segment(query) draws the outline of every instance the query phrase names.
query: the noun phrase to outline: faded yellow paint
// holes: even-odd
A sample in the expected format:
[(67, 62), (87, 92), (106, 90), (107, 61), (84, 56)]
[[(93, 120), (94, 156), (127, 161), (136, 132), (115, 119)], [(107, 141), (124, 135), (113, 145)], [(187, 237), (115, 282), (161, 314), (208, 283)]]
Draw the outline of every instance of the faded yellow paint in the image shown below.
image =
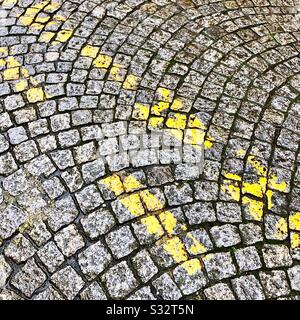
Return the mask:
[(23, 79), (19, 81), (15, 84), (15, 89), (18, 93), (19, 92), (26, 90), (28, 87), (28, 81), (25, 79)]
[(123, 184), (126, 192), (130, 192), (141, 189), (145, 186), (144, 185), (132, 175), (129, 175), (124, 178), (123, 179)]
[(34, 21), (35, 17), (39, 12), (42, 9), (32, 8), (28, 8), (23, 15), (19, 18), (19, 22), (23, 24), (25, 26), (29, 26)]
[(246, 151), (242, 149), (241, 149), (237, 151), (236, 154), (238, 157), (244, 157), (246, 155)]
[(262, 176), (265, 177), (267, 176), (267, 168), (261, 164), (261, 162), (254, 156), (250, 156), (247, 158), (247, 162), (250, 163), (257, 173), (257, 174)]
[(288, 226), (286, 220), (284, 218), (280, 218), (277, 222), (275, 226), (275, 237), (279, 240), (283, 240), (287, 237), (288, 233)]
[(110, 73), (110, 75), (114, 81), (121, 82), (123, 81), (124, 76), (122, 72), (124, 70), (122, 66), (115, 66), (115, 65), (111, 68)]
[(159, 221), (156, 217), (152, 215), (141, 219), (141, 223), (146, 226), (147, 231), (149, 234), (153, 234), (157, 236), (158, 237), (160, 237), (164, 235), (164, 231)]
[(98, 68), (103, 68), (108, 69), (111, 64), (113, 60), (112, 57), (104, 54), (101, 54), (94, 60), (93, 65)]
[(54, 15), (53, 20), (56, 21), (63, 22), (67, 20), (67, 17), (59, 15)]
[(163, 102), (159, 102), (159, 103), (152, 106), (151, 110), (151, 114), (155, 115), (160, 116), (164, 111), (169, 109), (169, 103)]
[(239, 187), (237, 183), (237, 182), (229, 180), (224, 180), (222, 186), (221, 184), (221, 189), (224, 193), (229, 194), (232, 200), (237, 201), (239, 201), (241, 196), (240, 188)]
[(162, 224), (165, 230), (167, 231), (168, 235), (170, 235), (174, 234), (175, 229), (177, 224), (177, 220), (173, 214), (169, 211), (167, 210), (161, 213), (160, 213), (159, 217)]
[(188, 256), (183, 243), (180, 239), (180, 238), (176, 236), (170, 239), (167, 239), (163, 245), (164, 249), (171, 255), (174, 260), (178, 263), (185, 261), (188, 259)]
[(32, 23), (29, 27), (30, 29), (39, 30), (43, 29), (44, 25), (40, 23)]
[(0, 66), (1, 68), (5, 66), (6, 65), (6, 61), (4, 59), (0, 59)]
[(123, 84), (123, 88), (127, 90), (136, 90), (137, 88), (138, 81), (138, 77), (132, 74), (131, 74), (127, 76)]
[(142, 104), (140, 103), (135, 103), (133, 111), (133, 118), (140, 120), (147, 120), (149, 116), (150, 111), (150, 107)]
[(290, 238), (291, 244), (291, 248), (294, 249), (299, 248), (300, 246), (300, 234), (293, 232), (291, 232), (291, 236)]
[(55, 33), (53, 32), (48, 32), (44, 31), (46, 32), (42, 32), (38, 40), (40, 42), (49, 43), (55, 35)]
[(51, 3), (47, 5), (44, 9), (45, 12), (53, 12), (61, 7), (61, 4), (56, 2), (51, 2)]
[(19, 61), (15, 58), (12, 56), (10, 56), (6, 58), (7, 69), (8, 68), (20, 67), (21, 65)]
[(163, 209), (164, 207), (163, 203), (156, 198), (153, 194), (148, 191), (150, 190), (144, 190), (139, 193), (142, 201), (146, 207), (146, 209), (150, 212), (151, 212)]
[(184, 114), (179, 113), (175, 113), (171, 115), (170, 115), (166, 122), (166, 126), (170, 128), (181, 129), (185, 129), (187, 120), (187, 116)]
[(5, 9), (9, 9), (13, 7), (15, 5), (16, 5), (18, 0), (4, 0), (2, 3), (1, 7)]
[(49, 1), (44, 1), (38, 2), (32, 5), (32, 8), (35, 8), (40, 10), (44, 8), (50, 1), (48, 0)]
[(189, 275), (193, 275), (194, 274), (198, 271), (202, 269), (202, 267), (200, 261), (197, 259), (191, 259), (186, 261), (181, 264), (181, 267), (185, 269)]
[(30, 76), (29, 73), (28, 69), (24, 67), (21, 67), (21, 74), (22, 78), (28, 78)]
[(144, 208), (141, 201), (140, 197), (138, 193), (134, 193), (126, 196), (122, 198), (119, 198), (119, 202), (125, 207), (132, 216), (137, 217), (141, 216), (141, 215), (145, 214)]
[(0, 57), (6, 57), (8, 54), (8, 49), (5, 47), (0, 47)]
[(38, 16), (37, 18), (36, 16), (35, 22), (44, 24), (45, 23), (49, 21), (50, 17), (51, 16)]
[(163, 122), (164, 122), (164, 118), (162, 117), (150, 117), (149, 120), (149, 126), (152, 128), (157, 128), (161, 126), (162, 126)]
[(81, 54), (83, 56), (94, 58), (96, 58), (97, 55), (99, 51), (99, 49), (100, 48), (89, 45), (87, 45), (82, 49)]
[(255, 221), (262, 221), (264, 212), (263, 209), (264, 205), (263, 202), (252, 199), (248, 197), (244, 196), (242, 199), (243, 204), (246, 205), (247, 205), (250, 215), (252, 216)]
[(298, 231), (300, 231), (300, 212), (296, 212), (298, 213), (290, 214), (289, 219), (289, 225), (290, 229)]
[(13, 67), (15, 68), (10, 68), (3, 71), (3, 76), (4, 80), (18, 80), (20, 76), (19, 72), (19, 68), (17, 67)]
[(278, 183), (278, 179), (275, 175), (271, 175), (271, 176), (268, 181), (268, 185), (271, 189), (276, 190), (282, 192), (286, 192), (287, 190), (287, 185), (285, 181), (283, 181), (280, 183)]
[(157, 89), (157, 93), (162, 97), (162, 101), (166, 102), (171, 103), (171, 99), (172, 91), (166, 88), (161, 87)]
[(199, 242), (193, 235), (192, 233), (188, 233), (187, 236), (188, 237), (193, 241), (193, 244), (191, 245), (189, 250), (190, 250), (192, 254), (197, 255), (202, 254), (207, 252), (207, 250), (204, 245)]
[(99, 182), (103, 184), (117, 196), (118, 196), (125, 192), (123, 185), (120, 178), (117, 174), (114, 174), (110, 176), (101, 180)]
[(59, 31), (56, 36), (56, 39), (55, 40), (63, 43), (67, 41), (71, 37), (73, 32), (72, 30), (71, 30), (66, 29)]
[(39, 102), (44, 100), (44, 92), (42, 88), (32, 88), (27, 91), (27, 98), (30, 103), (32, 103)]
[(205, 132), (199, 129), (186, 129), (185, 132), (184, 144), (199, 145), (203, 145), (205, 134)]

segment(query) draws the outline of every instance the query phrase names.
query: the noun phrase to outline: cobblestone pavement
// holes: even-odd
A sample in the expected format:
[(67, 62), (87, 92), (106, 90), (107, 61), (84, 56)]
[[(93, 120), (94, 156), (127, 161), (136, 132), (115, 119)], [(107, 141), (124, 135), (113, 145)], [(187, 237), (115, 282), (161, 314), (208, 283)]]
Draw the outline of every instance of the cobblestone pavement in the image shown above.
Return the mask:
[[(299, 151), (300, 129), (300, 35), (299, 4), (293, 0), (113, 0), (5, 0), (0, 2), (0, 203), (0, 299), (298, 299), (300, 290), (300, 159)], [(145, 141), (152, 149), (134, 150), (142, 135), (165, 130), (171, 136)], [(178, 154), (162, 150), (161, 145), (175, 144), (184, 139), (184, 163), (177, 163)], [(198, 144), (204, 146), (204, 169), (190, 161), (199, 156)]]

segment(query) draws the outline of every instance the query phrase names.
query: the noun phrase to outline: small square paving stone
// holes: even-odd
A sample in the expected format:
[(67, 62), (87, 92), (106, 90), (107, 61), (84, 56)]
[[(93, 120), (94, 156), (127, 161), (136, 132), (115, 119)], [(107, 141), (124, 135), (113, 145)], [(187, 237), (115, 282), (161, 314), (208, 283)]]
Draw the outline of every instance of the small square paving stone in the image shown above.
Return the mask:
[(63, 298), (60, 293), (56, 290), (54, 289), (52, 285), (49, 285), (46, 289), (39, 293), (34, 295), (32, 298), (32, 300), (50, 301), (63, 300)]
[(221, 203), (217, 203), (217, 217), (218, 221), (223, 222), (233, 223), (238, 222), (242, 222), (242, 215), (240, 205), (236, 203), (235, 203), (219, 202)]
[(51, 207), (47, 208), (46, 212), (48, 219), (48, 223), (51, 229), (56, 232), (57, 231), (62, 227), (70, 223), (75, 220), (75, 219), (78, 215), (78, 211), (74, 202), (74, 201), (70, 195), (67, 195), (67, 196), (55, 201), (53, 207)]
[(208, 288), (204, 290), (204, 293), (207, 299), (210, 300), (235, 300), (233, 293), (229, 287), (226, 283), (219, 283), (215, 285)]
[(262, 251), (264, 261), (268, 269), (269, 268), (274, 268), (278, 267), (291, 266), (293, 262), (288, 247), (284, 245), (275, 245), (267, 244), (263, 246)]
[(65, 190), (65, 189), (58, 177), (53, 177), (53, 178), (46, 180), (42, 183), (43, 187), (50, 199), (55, 199), (62, 195)]
[(240, 249), (235, 250), (235, 257), (237, 261), (239, 268), (241, 272), (250, 271), (256, 270), (261, 268), (262, 266), (259, 255), (257, 249), (253, 246), (244, 248)]
[(7, 133), (8, 133), (9, 140), (11, 144), (16, 145), (27, 140), (28, 138), (25, 128), (22, 126), (18, 126), (20, 127), (16, 127), (9, 129)]
[(51, 157), (56, 165), (60, 170), (63, 170), (69, 167), (71, 167), (75, 165), (73, 155), (72, 157), (72, 153), (70, 150), (66, 149), (67, 150), (57, 150), (50, 153)]
[(76, 167), (74, 167), (64, 171), (61, 175), (66, 184), (70, 191), (70, 192), (74, 192), (80, 189), (83, 185), (83, 180), (79, 171)]
[(123, 298), (137, 288), (138, 282), (133, 273), (130, 269), (125, 261), (123, 261), (108, 270), (101, 278), (102, 281), (105, 285), (112, 299), (118, 299)]
[(146, 175), (150, 186), (160, 186), (164, 184), (173, 182), (174, 178), (170, 167), (168, 166), (155, 166), (146, 169)]
[(4, 175), (6, 176), (12, 173), (18, 169), (18, 167), (11, 153), (9, 152), (6, 153), (0, 156), (0, 175)]
[(177, 205), (186, 204), (193, 201), (193, 192), (189, 184), (187, 183), (183, 183), (179, 185), (177, 184), (173, 185), (164, 187), (165, 192), (169, 205)]
[(91, 239), (95, 239), (101, 235), (106, 234), (115, 224), (115, 220), (113, 216), (109, 210), (101, 208), (101, 209), (95, 211), (86, 216), (82, 217), (80, 221), (87, 236), (91, 238)]
[(287, 277), (284, 271), (278, 270), (273, 270), (275, 271), (265, 272), (260, 272), (260, 277), (264, 290), (266, 294), (269, 299), (276, 298), (287, 295), (291, 292), (290, 291), (289, 286), (287, 281)]
[(19, 263), (24, 262), (34, 255), (36, 251), (34, 247), (29, 240), (25, 238), (22, 234), (18, 234), (12, 239), (10, 241), (8, 245), (5, 249), (4, 252), (5, 256), (10, 258), (14, 260), (15, 262)]
[(81, 209), (84, 213), (87, 213), (95, 209), (101, 205), (104, 201), (101, 196), (100, 193), (95, 185), (90, 185), (77, 192), (75, 195)]
[(141, 280), (145, 283), (149, 281), (158, 271), (158, 269), (151, 258), (149, 254), (146, 250), (142, 250), (137, 254), (135, 256), (132, 260), (133, 265)]
[(92, 142), (90, 142), (83, 145), (76, 147), (74, 147), (74, 155), (76, 163), (81, 164), (81, 163), (85, 163), (91, 161), (96, 160), (97, 156), (95, 144)]
[(209, 278), (213, 280), (220, 280), (228, 278), (235, 275), (236, 273), (236, 268), (234, 264), (231, 256), (230, 253), (215, 253), (213, 254), (209, 254), (203, 257), (203, 261)]
[(0, 237), (4, 239), (8, 238), (25, 222), (26, 218), (26, 214), (18, 207), (14, 205), (10, 204), (4, 209), (0, 215)]
[(64, 262), (64, 256), (53, 241), (50, 241), (38, 251), (38, 255), (40, 259), (47, 268), (51, 273), (55, 272), (60, 265)]
[(81, 292), (80, 296), (82, 300), (86, 300), (90, 301), (95, 300), (107, 300), (107, 298), (103, 290), (100, 286), (95, 280), (94, 282)]
[(76, 253), (79, 249), (83, 248), (85, 244), (83, 239), (78, 230), (74, 224), (72, 224), (59, 231), (54, 237), (56, 243), (59, 248), (63, 253), (65, 256), (69, 257)]
[(112, 259), (111, 255), (101, 241), (100, 241), (90, 246), (78, 255), (78, 262), (83, 273), (84, 273), (88, 280), (92, 280), (106, 268)]
[(287, 270), (288, 274), (288, 275), (291, 285), (292, 290), (299, 291), (300, 291), (300, 266), (298, 265), (295, 266)]
[(234, 291), (236, 292), (237, 296), (240, 300), (264, 300), (265, 296), (261, 285), (254, 275), (250, 275), (246, 276), (243, 276), (232, 280), (232, 283)]
[(196, 203), (189, 205), (184, 206), (183, 209), (186, 216), (190, 224), (195, 225), (207, 222), (212, 222), (216, 221), (216, 215), (215, 210), (211, 202), (196, 202)]
[(253, 223), (248, 223), (246, 224), (240, 224), (239, 227), (241, 234), (243, 243), (246, 245), (248, 245), (255, 244), (255, 243), (263, 241), (262, 229), (261, 226)]
[(53, 132), (56, 132), (68, 129), (70, 128), (70, 115), (66, 113), (64, 114), (55, 115), (50, 118), (51, 126)]
[(105, 174), (105, 165), (102, 159), (97, 159), (97, 160), (83, 164), (82, 167), (82, 175), (85, 182), (88, 183), (94, 182), (96, 180), (104, 176)]
[(203, 288), (207, 284), (207, 280), (202, 269), (201, 262), (197, 259), (192, 259), (183, 263), (174, 269), (173, 274), (174, 276), (174, 280), (181, 290), (185, 296), (193, 293)]
[(228, 224), (225, 225), (212, 227), (210, 230), (210, 234), (212, 235), (212, 238), (215, 243), (217, 247), (221, 248), (225, 247), (225, 248), (233, 246), (241, 242), (241, 240), (240, 236), (238, 232), (238, 228), (235, 226)]
[(204, 201), (208, 201), (217, 200), (218, 194), (218, 184), (214, 182), (204, 181), (200, 181), (202, 182), (197, 182), (193, 185), (195, 185), (195, 199)]
[(8, 191), (10, 195), (15, 196), (16, 196), (22, 193), (28, 189), (29, 185), (28, 177), (26, 173), (23, 169), (20, 169), (7, 177), (3, 179), (3, 188), (7, 191)]
[(169, 275), (165, 273), (161, 276), (152, 282), (153, 286), (157, 290), (156, 294), (160, 297), (161, 297), (165, 300), (177, 300), (181, 298), (182, 297), (182, 293), (181, 292), (175, 283)]
[(138, 247), (138, 244), (133, 235), (131, 231), (129, 226), (124, 226), (120, 228), (111, 232), (107, 235), (105, 239), (107, 244), (111, 250), (114, 256), (119, 259), (128, 255)]
[(28, 234), (33, 241), (39, 246), (43, 245), (44, 244), (50, 239), (52, 235), (51, 234), (48, 230), (44, 222), (42, 221), (37, 221), (39, 222), (35, 222), (28, 232)]
[(20, 271), (12, 278), (11, 283), (12, 285), (18, 289), (25, 295), (30, 298), (34, 292), (36, 290), (43, 285), (47, 278), (45, 274), (37, 265), (34, 260), (35, 259), (29, 259)]
[(53, 275), (52, 274), (51, 280), (56, 287), (65, 295), (68, 300), (73, 300), (78, 293), (83, 287), (84, 286), (84, 282), (77, 272), (70, 266), (68, 266), (63, 269), (57, 272)]
[(208, 232), (204, 229), (200, 228), (198, 229), (197, 229), (187, 233), (185, 238), (184, 241), (185, 246), (188, 252), (192, 255), (198, 255), (212, 250), (213, 249), (213, 245), (210, 238)]
[(7, 281), (12, 271), (12, 269), (11, 267), (5, 259), (3, 255), (0, 255), (0, 286), (1, 290), (6, 284), (6, 280)]

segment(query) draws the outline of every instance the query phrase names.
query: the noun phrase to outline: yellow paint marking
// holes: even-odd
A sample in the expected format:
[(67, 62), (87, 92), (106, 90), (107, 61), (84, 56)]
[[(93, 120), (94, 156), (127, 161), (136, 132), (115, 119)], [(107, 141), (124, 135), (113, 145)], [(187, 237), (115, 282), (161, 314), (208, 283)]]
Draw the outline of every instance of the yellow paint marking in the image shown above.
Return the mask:
[(299, 248), (300, 246), (300, 234), (292, 232), (291, 235), (291, 248), (294, 249)]
[(272, 175), (269, 180), (268, 183), (268, 185), (271, 189), (276, 190), (282, 192), (288, 191), (287, 190), (287, 185), (285, 181), (284, 181), (280, 183), (276, 182), (278, 181), (278, 178), (276, 176)]
[(236, 154), (238, 157), (244, 157), (246, 155), (246, 151), (242, 149), (241, 149), (237, 151)]
[(159, 217), (164, 228), (167, 232), (169, 236), (170, 235), (174, 234), (175, 229), (177, 224), (177, 220), (173, 214), (169, 211), (163, 211), (159, 216)]
[(248, 197), (244, 196), (242, 199), (243, 204), (247, 205), (250, 215), (252, 216), (255, 221), (262, 221), (263, 217), (263, 202), (252, 199)]
[(42, 32), (38, 40), (40, 42), (49, 43), (55, 35), (55, 33), (53, 32), (48, 32), (44, 31), (46, 32)]
[(205, 140), (204, 145), (205, 149), (211, 149), (213, 146), (213, 142), (209, 140)]
[(199, 118), (194, 114), (189, 117), (188, 127), (192, 128), (196, 128), (204, 130), (207, 130), (206, 126), (205, 126)]
[(151, 212), (163, 209), (164, 206), (153, 194), (148, 191), (150, 190), (144, 190), (139, 193), (142, 201), (146, 207), (147, 210)]
[(145, 213), (140, 197), (138, 193), (134, 193), (136, 194), (132, 194), (119, 199), (120, 203), (125, 207), (132, 216), (137, 217), (141, 216), (141, 215), (145, 214)]
[(86, 46), (82, 49), (81, 54), (83, 56), (94, 58), (96, 58), (97, 55), (99, 51), (99, 48), (97, 47), (92, 46), (88, 45)]
[(291, 214), (290, 213), (289, 220), (289, 225), (290, 229), (297, 230), (295, 231), (300, 231), (300, 212), (297, 213)]
[(13, 67), (15, 68), (10, 68), (3, 71), (3, 74), (4, 80), (18, 80), (19, 78), (19, 68), (17, 67)]
[(149, 127), (151, 128), (155, 128), (153, 129), (160, 127), (162, 127), (163, 121), (164, 123), (164, 118), (162, 117), (150, 117), (149, 122)]
[(44, 25), (40, 23), (34, 23), (30, 25), (29, 28), (32, 29), (39, 30), (43, 29)]
[(188, 256), (183, 243), (180, 239), (180, 238), (176, 236), (170, 239), (167, 239), (163, 245), (164, 249), (172, 256), (174, 260), (178, 263), (185, 261), (188, 259)]
[(172, 91), (166, 88), (161, 87), (157, 89), (157, 93), (161, 96), (162, 99), (161, 100), (165, 102), (171, 103), (171, 97)]
[(32, 7), (37, 9), (41, 9), (40, 10), (44, 8), (50, 1), (41, 1), (43, 2), (39, 2), (33, 5)]
[(205, 134), (205, 132), (199, 129), (186, 129), (185, 132), (184, 144), (199, 145), (203, 145)]
[(110, 75), (114, 81), (121, 82), (123, 81), (124, 75), (123, 76), (122, 71), (124, 71), (123, 66), (118, 66), (114, 65), (111, 69), (110, 71)]
[(150, 107), (142, 104), (140, 103), (136, 103), (134, 106), (133, 113), (133, 117), (134, 119), (143, 120), (147, 120), (149, 116), (150, 111)]
[(287, 237), (288, 231), (288, 226), (286, 220), (284, 218), (280, 218), (276, 224), (275, 227), (275, 237), (279, 240), (283, 240)]
[(24, 15), (19, 18), (19, 21), (25, 26), (29, 26), (34, 21), (35, 17), (40, 11), (42, 9), (33, 8), (29, 8), (25, 11)]
[(152, 215), (141, 219), (141, 223), (146, 226), (146, 228), (149, 234), (153, 234), (157, 236), (158, 237), (160, 237), (164, 235), (164, 231), (159, 221), (156, 217)]
[(35, 22), (44, 24), (45, 23), (49, 21), (50, 17), (51, 16), (38, 16), (35, 20)]
[(8, 54), (8, 49), (5, 47), (0, 47), (0, 57), (6, 57)]
[(266, 177), (267, 175), (267, 168), (261, 164), (261, 162), (253, 156), (249, 156), (247, 159), (247, 162), (251, 164), (254, 169), (256, 170), (257, 174), (262, 175), (260, 176)]
[(6, 61), (7, 65), (7, 69), (8, 68), (20, 67), (21, 65), (19, 61), (13, 57), (12, 56), (8, 56), (10, 57), (7, 57)]
[(175, 113), (170, 115), (166, 122), (166, 126), (170, 128), (183, 129), (185, 129), (186, 125), (187, 117), (185, 114)]
[(207, 252), (207, 250), (204, 245), (199, 242), (193, 235), (192, 233), (188, 233), (187, 235), (192, 241), (193, 239), (193, 245), (191, 245), (189, 250), (193, 253), (191, 254), (197, 255), (202, 254)]
[(23, 67), (21, 67), (21, 75), (23, 78), (27, 78), (31, 75), (29, 75), (29, 70), (28, 72), (27, 68)]
[(63, 43), (67, 41), (72, 35), (73, 31), (71, 30), (70, 30), (64, 29), (66, 30), (62, 30), (58, 32), (55, 40)]
[(28, 87), (28, 81), (25, 79), (23, 79), (19, 81), (15, 84), (15, 89), (18, 93), (19, 92), (26, 90)]
[(152, 106), (151, 110), (151, 114), (155, 115), (160, 116), (164, 111), (169, 109), (169, 103), (163, 102), (159, 102), (159, 103), (153, 106)]
[(224, 177), (226, 177), (226, 178), (231, 180), (242, 181), (242, 179), (239, 175), (226, 172), (223, 173)]
[(261, 178), (259, 178), (257, 183), (253, 183), (243, 182), (242, 185), (242, 190), (243, 194), (250, 194), (260, 198), (262, 198), (265, 193), (266, 193), (267, 179), (263, 177)]
[(180, 99), (176, 98), (173, 102), (171, 106), (171, 110), (178, 111), (182, 109), (183, 107), (183, 103)]
[(181, 264), (181, 268), (182, 267), (187, 271), (189, 275), (192, 275), (196, 273), (197, 271), (202, 270), (202, 267), (200, 261), (197, 259), (193, 259), (186, 261)]
[(99, 181), (103, 184), (110, 190), (117, 196), (118, 196), (125, 192), (123, 185), (120, 178), (117, 174), (114, 174), (110, 176)]
[(134, 75), (131, 74), (127, 76), (123, 84), (123, 88), (127, 90), (135, 90), (137, 89), (138, 77)]
[(52, 2), (44, 8), (44, 11), (47, 12), (52, 12), (60, 8), (61, 6), (61, 4), (56, 2)]
[(230, 195), (231, 199), (238, 202), (240, 199), (241, 194), (240, 189), (237, 183), (237, 182), (229, 180), (224, 180), (222, 185), (221, 186), (221, 190), (225, 193)]
[(128, 175), (123, 179), (123, 183), (126, 193), (138, 190), (144, 188), (144, 185), (140, 184), (142, 183), (136, 179), (133, 175)]
[(2, 3), (1, 7), (5, 9), (9, 9), (16, 5), (18, 0), (4, 0)]
[(274, 205), (272, 200), (273, 196), (273, 191), (271, 190), (267, 190), (266, 194), (267, 200), (268, 211), (269, 210), (271, 210), (272, 209)]
[(39, 102), (44, 100), (44, 93), (42, 88), (32, 88), (27, 91), (27, 98), (30, 103), (32, 103)]
[(53, 20), (56, 21), (65, 22), (67, 19), (68, 18), (60, 15), (54, 15)]
[(99, 68), (103, 68), (108, 69), (111, 64), (113, 60), (112, 57), (109, 56), (104, 54), (100, 54), (94, 61), (93, 63), (95, 67)]
[(0, 66), (1, 68), (5, 66), (6, 65), (6, 61), (4, 59), (0, 59)]

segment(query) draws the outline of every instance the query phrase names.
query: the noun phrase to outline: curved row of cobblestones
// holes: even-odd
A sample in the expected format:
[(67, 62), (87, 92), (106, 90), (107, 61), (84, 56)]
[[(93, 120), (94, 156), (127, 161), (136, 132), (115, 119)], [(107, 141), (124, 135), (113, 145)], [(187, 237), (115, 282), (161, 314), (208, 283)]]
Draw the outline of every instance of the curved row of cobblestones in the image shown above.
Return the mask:
[[(222, 1), (200, 0), (121, 0), (117, 1), (103, 0), (4, 0), (0, 4), (0, 174), (1, 179), (0, 214), (0, 299), (298, 299), (300, 289), (300, 159), (299, 152), (300, 120), (300, 37), (299, 5), (297, 1), (235, 0)], [(184, 141), (183, 154), (179, 154), (176, 146)], [(146, 149), (136, 150), (142, 139)], [(203, 169), (197, 162), (204, 160)]]

